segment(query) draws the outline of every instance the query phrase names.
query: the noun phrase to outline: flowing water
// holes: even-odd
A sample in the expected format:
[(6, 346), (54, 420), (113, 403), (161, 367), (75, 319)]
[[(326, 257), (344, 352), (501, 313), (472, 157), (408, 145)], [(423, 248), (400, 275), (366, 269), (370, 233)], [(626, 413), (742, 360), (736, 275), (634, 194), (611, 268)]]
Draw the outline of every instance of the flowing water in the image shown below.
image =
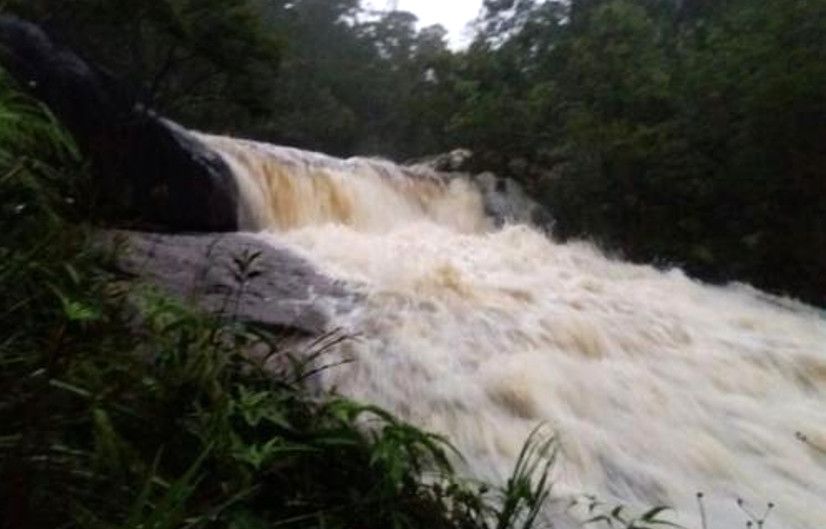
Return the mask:
[[(672, 505), (680, 511), (679, 521), (698, 527), (696, 493), (703, 490), (712, 528), (745, 527), (746, 516), (733, 501), (740, 496), (758, 512), (771, 500), (777, 505), (765, 527), (826, 528), (826, 455), (815, 448), (826, 444), (826, 320), (820, 311), (792, 301), (774, 298), (745, 286), (711, 287), (689, 279), (678, 270), (666, 271), (611, 260), (587, 243), (560, 244), (537, 229), (524, 225), (497, 226), (486, 216), (483, 196), (471, 181), (364, 159), (339, 160), (312, 153), (225, 138), (203, 137), (233, 166), (242, 194), (241, 218), (245, 228), (294, 249), (325, 273), (364, 295), (355, 308), (332, 315), (334, 324), (360, 336), (338, 352), (356, 361), (325, 373), (324, 383), (344, 394), (385, 407), (420, 426), (448, 435), (467, 457), (467, 474), (498, 481), (508, 474), (529, 431), (546, 421), (558, 434), (562, 453), (555, 476), (558, 498), (593, 492), (605, 501), (639, 506)], [(807, 435), (810, 445), (795, 438), (796, 431)]]

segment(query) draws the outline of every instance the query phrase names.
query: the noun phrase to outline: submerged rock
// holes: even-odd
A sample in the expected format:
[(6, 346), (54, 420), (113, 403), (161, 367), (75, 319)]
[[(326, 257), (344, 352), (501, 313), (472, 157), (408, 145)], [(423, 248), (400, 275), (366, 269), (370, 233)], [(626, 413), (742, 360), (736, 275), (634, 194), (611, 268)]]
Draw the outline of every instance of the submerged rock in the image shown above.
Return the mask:
[(406, 165), (415, 166), (424, 166), (440, 172), (466, 172), (468, 169), (468, 163), (471, 159), (473, 155), (472, 151), (465, 149), (455, 149), (451, 151), (421, 158), (409, 161)]
[(527, 194), (523, 187), (515, 180), (511, 178), (502, 178), (489, 171), (472, 176), (472, 181), (478, 186), (482, 193), (487, 214), (494, 219), (500, 225), (508, 223), (527, 224), (546, 229), (551, 229), (553, 222), (552, 217), (545, 208)]
[(444, 178), (466, 177), (478, 187), (482, 195), (485, 211), (499, 226), (509, 223), (529, 224), (546, 229), (552, 228), (553, 220), (549, 212), (528, 194), (520, 183), (512, 178), (502, 177), (490, 171), (478, 172), (472, 171), (473, 152), (465, 149), (457, 149), (452, 151), (424, 158), (410, 162), (407, 167), (413, 169), (424, 168), (437, 172)]

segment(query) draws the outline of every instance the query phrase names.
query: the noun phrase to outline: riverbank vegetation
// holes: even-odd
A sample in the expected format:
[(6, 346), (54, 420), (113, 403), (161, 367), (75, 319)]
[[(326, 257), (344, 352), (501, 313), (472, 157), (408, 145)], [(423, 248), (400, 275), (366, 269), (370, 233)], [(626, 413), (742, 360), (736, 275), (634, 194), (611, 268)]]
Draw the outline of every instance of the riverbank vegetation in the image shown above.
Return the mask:
[(8, 9), (39, 21), (55, 35), (128, 82), (125, 88), (154, 107), (190, 126), (343, 155), (370, 154), (405, 159), (466, 146), (474, 152), (471, 169), (493, 171), (519, 179), (552, 213), (557, 238), (588, 238), (633, 260), (681, 266), (696, 276), (713, 281), (736, 280), (826, 305), (826, 183), (823, 139), (826, 135), (826, 67), (826, 0), (709, 1), (701, 0), (487, 0), (475, 25), (476, 37), (466, 50), (451, 50), (442, 27), (419, 28), (411, 13), (370, 11), (357, 0), (166, 0), (160, 1), (10, 0)]
[[(87, 222), (93, 204), (85, 184), (86, 165), (68, 136), (43, 107), (21, 95), (4, 77), (0, 82), (0, 388), (0, 528), (60, 527), (149, 529), (211, 527), (250, 529), (266, 527), (457, 528), (532, 528), (549, 492), (548, 474), (555, 447), (553, 438), (538, 432), (529, 440), (510, 480), (502, 488), (459, 479), (451, 466), (458, 458), (446, 439), (419, 430), (376, 407), (361, 405), (313, 387), (310, 380), (332, 337), (319, 339), (309, 350), (293, 356), (270, 331), (236, 322), (230, 313), (220, 316), (200, 314), (113, 271), (108, 254), (97, 248)], [(236, 271), (242, 284), (250, 261), (239, 258)]]

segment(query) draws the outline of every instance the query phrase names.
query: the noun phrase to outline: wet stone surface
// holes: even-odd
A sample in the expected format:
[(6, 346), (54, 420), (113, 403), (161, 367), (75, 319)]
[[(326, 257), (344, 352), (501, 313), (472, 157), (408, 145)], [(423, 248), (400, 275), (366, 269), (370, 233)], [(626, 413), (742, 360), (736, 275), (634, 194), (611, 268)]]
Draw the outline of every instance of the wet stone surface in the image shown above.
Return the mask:
[(355, 297), (345, 286), (319, 273), (306, 261), (289, 250), (246, 233), (178, 235), (121, 231), (107, 231), (101, 235), (101, 243), (108, 248), (120, 248), (114, 263), (118, 270), (155, 286), (179, 299), (191, 302), (202, 309), (275, 329), (315, 335), (329, 331), (330, 315), (352, 305)]

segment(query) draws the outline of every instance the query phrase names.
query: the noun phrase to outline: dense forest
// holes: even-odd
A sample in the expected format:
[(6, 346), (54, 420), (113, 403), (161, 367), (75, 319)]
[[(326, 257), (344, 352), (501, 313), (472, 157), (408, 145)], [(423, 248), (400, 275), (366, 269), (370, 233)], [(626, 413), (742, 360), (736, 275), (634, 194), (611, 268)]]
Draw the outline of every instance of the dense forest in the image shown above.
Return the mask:
[(690, 0), (487, 0), (475, 25), (476, 37), (465, 51), (450, 50), (442, 26), (419, 28), (412, 13), (368, 11), (356, 0), (14, 0), (6, 9), (34, 20), (124, 82), (123, 89), (188, 126), (342, 155), (365, 154), (403, 160), (463, 147), (475, 153), (468, 169), (489, 170), (516, 178), (552, 212), (555, 236), (593, 239), (607, 250), (638, 261), (680, 266), (702, 278), (717, 281), (738, 280), (821, 304), (826, 301), (826, 184), (823, 139), (826, 135), (826, 2), (819, 0), (718, 1)]

